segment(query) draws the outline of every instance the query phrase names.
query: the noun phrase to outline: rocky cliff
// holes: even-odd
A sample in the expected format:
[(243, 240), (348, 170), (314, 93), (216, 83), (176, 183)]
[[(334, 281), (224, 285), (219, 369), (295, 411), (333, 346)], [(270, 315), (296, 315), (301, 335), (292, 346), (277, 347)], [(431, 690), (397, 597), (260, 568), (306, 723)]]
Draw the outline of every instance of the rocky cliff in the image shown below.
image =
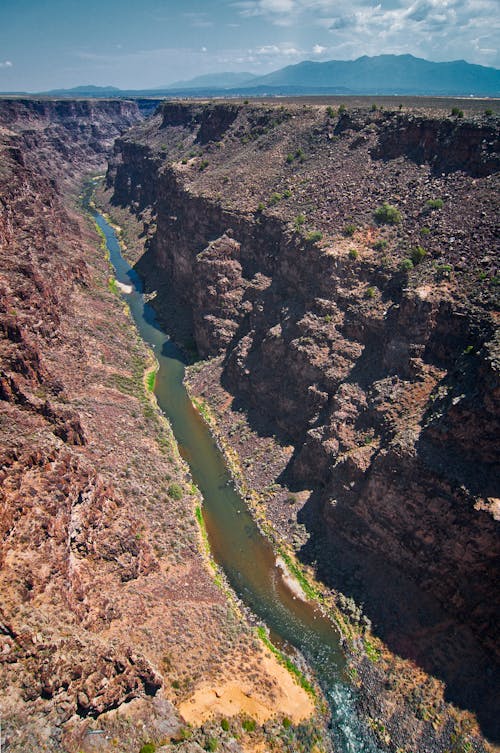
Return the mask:
[[(145, 220), (148, 248), (137, 265), (171, 329), (176, 327), (176, 311), (190, 317), (191, 334), (202, 358), (218, 356), (221, 382), (261, 437), (273, 435), (294, 449), (278, 481), (296, 491), (311, 490), (292, 515), (307, 526), (309, 537), (299, 553), (329, 584), (362, 601), (378, 632), (394, 650), (446, 681), (450, 698), (478, 713), (487, 734), (498, 738), (498, 712), (490, 691), (498, 655), (498, 464), (500, 344), (497, 333), (499, 128), (495, 115), (455, 117), (439, 111), (357, 109), (304, 105), (164, 105), (154, 117), (118, 140), (107, 178), (116, 205), (127, 206)], [(279, 495), (268, 503), (268, 515), (279, 523)]]

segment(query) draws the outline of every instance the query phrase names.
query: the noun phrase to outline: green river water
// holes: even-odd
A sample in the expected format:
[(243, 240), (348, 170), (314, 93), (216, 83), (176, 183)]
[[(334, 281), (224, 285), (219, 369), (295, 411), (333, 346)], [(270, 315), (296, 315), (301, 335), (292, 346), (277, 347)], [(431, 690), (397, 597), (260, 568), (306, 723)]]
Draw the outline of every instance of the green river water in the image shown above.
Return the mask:
[(181, 352), (158, 325), (152, 307), (144, 302), (141, 280), (123, 257), (114, 230), (100, 214), (94, 212), (94, 219), (104, 234), (117, 281), (132, 286), (132, 292), (125, 297), (140, 335), (154, 351), (159, 367), (156, 377), (155, 392), (160, 407), (170, 422), (182, 455), (189, 465), (192, 477), (203, 496), (203, 514), (213, 557), (222, 568), (234, 591), (258, 618), (268, 626), (272, 641), (285, 650), (290, 646), (300, 651), (313, 671), (329, 703), (331, 711), (331, 734), (337, 751), (344, 753), (377, 753), (378, 749), (357, 713), (355, 692), (345, 675), (345, 664), (337, 628), (314, 604), (296, 597), (283, 580), (270, 543), (262, 534), (253, 519), (244, 500), (236, 489), (223, 457), (203, 420), (190, 401), (183, 383), (185, 364)]

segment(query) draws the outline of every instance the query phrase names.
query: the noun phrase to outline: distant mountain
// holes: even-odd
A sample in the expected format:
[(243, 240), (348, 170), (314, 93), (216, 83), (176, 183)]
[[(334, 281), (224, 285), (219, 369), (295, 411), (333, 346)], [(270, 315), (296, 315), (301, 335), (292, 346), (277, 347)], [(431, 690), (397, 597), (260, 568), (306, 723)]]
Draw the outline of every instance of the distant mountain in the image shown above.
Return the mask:
[(468, 63), (462, 60), (450, 62), (436, 63), (408, 55), (381, 55), (373, 57), (364, 56), (352, 61), (335, 61), (319, 62), (305, 61), (295, 65), (291, 65), (264, 76), (253, 79), (250, 85), (254, 88), (287, 89), (293, 88), (310, 91), (345, 90), (345, 93), (358, 94), (378, 94), (475, 95), (500, 96), (500, 70)]
[(82, 97), (99, 97), (120, 96), (122, 92), (119, 88), (111, 86), (83, 85), (67, 89), (57, 89), (43, 92), (43, 94), (51, 96), (62, 96), (69, 97), (73, 96)]
[(364, 56), (352, 61), (303, 62), (283, 68), (263, 76), (258, 76), (248, 73), (219, 73), (205, 74), (189, 80), (176, 82), (160, 88), (136, 90), (123, 90), (110, 86), (104, 87), (89, 85), (43, 92), (43, 95), (71, 97), (160, 97), (188, 96), (197, 97), (329, 94), (334, 95), (376, 95), (481, 96), (500, 97), (500, 70), (493, 68), (468, 63), (464, 60), (436, 63), (409, 55), (381, 55), (373, 57)]
[(254, 74), (248, 73), (223, 72), (221, 73), (213, 73), (198, 76), (192, 79), (182, 81), (178, 81), (163, 87), (158, 88), (158, 91), (175, 90), (180, 89), (184, 90), (189, 89), (202, 89), (206, 88), (217, 89), (230, 89), (241, 86), (250, 85), (253, 80), (258, 77)]

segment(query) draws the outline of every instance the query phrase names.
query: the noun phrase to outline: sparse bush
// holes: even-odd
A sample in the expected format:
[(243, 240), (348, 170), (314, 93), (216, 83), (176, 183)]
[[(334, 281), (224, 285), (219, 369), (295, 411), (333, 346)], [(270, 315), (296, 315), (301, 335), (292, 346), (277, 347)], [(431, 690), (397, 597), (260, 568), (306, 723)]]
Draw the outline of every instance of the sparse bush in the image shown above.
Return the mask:
[(170, 498), (178, 501), (182, 498), (183, 494), (183, 490), (181, 486), (177, 483), (173, 483), (169, 485), (167, 492)]
[(181, 160), (181, 164), (186, 165), (188, 163), (188, 159), (187, 158), (184, 158)]
[(414, 265), (418, 265), (424, 258), (426, 256), (427, 252), (422, 246), (418, 245), (412, 249), (410, 257)]
[(491, 117), (493, 114), (493, 110), (491, 109), (486, 109), (484, 112), (485, 115), (489, 117)]
[(436, 266), (436, 272), (439, 278), (449, 278), (451, 273), (453, 269), (451, 265), (449, 264), (440, 264)]
[(388, 244), (387, 240), (383, 239), (378, 239), (373, 245), (373, 249), (377, 251), (381, 251), (387, 248)]
[(246, 105), (249, 104), (249, 100), (247, 99), (245, 99), (243, 103)]
[(431, 229), (425, 226), (420, 229), (420, 234), (423, 236), (429, 236), (431, 231), (429, 230)]
[(315, 243), (321, 241), (323, 237), (323, 234), (319, 231), (312, 231), (307, 235), (306, 239), (310, 242)]
[(205, 159), (201, 161), (200, 165), (200, 169), (201, 171), (206, 169), (206, 166), (207, 168), (209, 164), (208, 160)]
[(289, 153), (286, 158), (286, 162), (289, 164), (291, 164), (294, 160), (294, 155), (290, 153)]
[(341, 104), (338, 109), (338, 113), (341, 114), (345, 113), (347, 110), (346, 106), (343, 104)]
[(391, 205), (385, 202), (377, 208), (374, 213), (375, 221), (379, 224), (384, 224), (395, 225), (401, 223), (401, 215), (397, 208)]
[(334, 118), (336, 114), (336, 113), (333, 107), (332, 106), (328, 106), (326, 110), (328, 118)]
[(302, 148), (298, 148), (295, 153), (295, 159), (300, 160), (298, 161), (303, 162), (305, 157), (304, 150), (303, 152)]
[(401, 262), (399, 266), (400, 270), (403, 271), (410, 271), (414, 266), (413, 262), (410, 258), (406, 258), (401, 261)]
[(292, 725), (292, 724), (291, 720), (287, 717), (285, 717), (282, 722), (282, 724), (285, 729), (289, 729)]
[(441, 209), (444, 205), (444, 203), (442, 199), (438, 198), (439, 199), (429, 199), (426, 203), (426, 208), (430, 210)]
[(294, 221), (294, 225), (297, 230), (305, 224), (305, 216), (302, 214), (298, 214)]
[(282, 194), (276, 192), (272, 194), (269, 202), (272, 207), (281, 201), (282, 198)]
[(365, 293), (365, 298), (369, 299), (373, 299), (375, 296), (375, 288), (373, 287), (368, 287)]
[(462, 110), (456, 106), (452, 108), (451, 113), (452, 116), (456, 116), (458, 118), (463, 118), (464, 114), (463, 110)]
[(358, 253), (357, 249), (353, 248), (351, 248), (348, 253), (349, 258), (352, 260), (356, 260), (358, 257)]
[(226, 732), (229, 731), (230, 727), (229, 721), (225, 718), (224, 717), (221, 721), (221, 726), (222, 730)]
[(255, 720), (250, 718), (243, 719), (242, 726), (242, 727), (244, 731), (248, 732), (252, 732), (256, 729), (256, 724)]
[(371, 106), (371, 111), (373, 112), (377, 111), (377, 106), (374, 102)]
[(257, 207), (257, 212), (263, 212), (265, 207), (263, 203), (261, 202), (260, 202)]
[(206, 741), (205, 746), (205, 750), (210, 752), (211, 753), (212, 753), (217, 750), (218, 746), (218, 742), (216, 738), (210, 738)]
[(352, 237), (354, 234), (356, 230), (356, 226), (354, 224), (350, 223), (344, 227), (342, 232), (345, 237)]
[(141, 747), (140, 752), (141, 753), (155, 753), (156, 749), (156, 746), (152, 743), (146, 743)]
[(291, 197), (292, 193), (290, 189), (285, 189), (285, 190), (282, 195), (283, 197), (287, 199)]

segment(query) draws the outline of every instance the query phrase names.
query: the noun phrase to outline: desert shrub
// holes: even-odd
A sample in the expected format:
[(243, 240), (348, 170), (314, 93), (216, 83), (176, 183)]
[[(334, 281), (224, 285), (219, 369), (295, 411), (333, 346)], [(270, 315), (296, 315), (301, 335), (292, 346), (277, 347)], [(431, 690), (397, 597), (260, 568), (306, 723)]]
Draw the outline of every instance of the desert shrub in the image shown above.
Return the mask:
[(295, 228), (298, 229), (304, 225), (305, 223), (305, 216), (302, 214), (298, 214), (300, 215), (297, 215), (294, 221)]
[(229, 721), (225, 718), (224, 717), (221, 721), (221, 726), (222, 730), (226, 732), (229, 731), (230, 726)]
[(379, 251), (381, 251), (385, 249), (388, 245), (388, 241), (383, 239), (378, 239), (373, 245), (374, 250)]
[(386, 224), (393, 225), (401, 223), (401, 215), (397, 208), (385, 202), (375, 210), (374, 215), (375, 221), (379, 224)]
[(430, 210), (439, 209), (443, 207), (444, 203), (442, 199), (438, 198), (436, 199), (429, 199), (426, 203), (426, 208)]
[(436, 266), (436, 272), (439, 278), (449, 278), (450, 275), (453, 269), (451, 265), (449, 264), (440, 264)]
[(292, 193), (290, 189), (285, 189), (285, 190), (282, 195), (284, 199), (285, 197), (286, 199), (291, 197)]
[(280, 202), (283, 197), (282, 198), (282, 194), (276, 192), (271, 195), (270, 202), (269, 200), (270, 205), (275, 205)]
[(294, 160), (294, 155), (290, 153), (289, 153), (286, 158), (286, 162), (289, 164), (291, 164)]
[(452, 116), (455, 116), (459, 118), (463, 118), (464, 114), (463, 110), (462, 110), (456, 106), (452, 108), (451, 113)]
[(400, 270), (403, 271), (407, 271), (412, 270), (414, 266), (413, 262), (410, 258), (406, 258), (401, 261), (401, 262), (399, 266)]
[(250, 718), (247, 718), (242, 721), (242, 727), (244, 731), (248, 732), (252, 732), (254, 731), (256, 727), (256, 723), (254, 719)]
[(307, 235), (306, 239), (310, 242), (315, 243), (321, 241), (323, 237), (323, 234), (319, 231), (312, 231)]
[(414, 265), (418, 265), (424, 258), (426, 256), (427, 252), (422, 246), (418, 245), (412, 249), (410, 257)]
[(377, 111), (377, 106), (374, 102), (371, 106), (371, 111), (373, 112)]
[(156, 746), (152, 743), (146, 743), (141, 747), (140, 752), (141, 753), (155, 753), (156, 749)]
[(207, 168), (209, 164), (208, 160), (205, 159), (201, 161), (200, 166), (200, 170), (203, 170)]
[(183, 495), (183, 491), (181, 486), (177, 482), (169, 485), (167, 492), (170, 497), (175, 500), (180, 500)]
[(485, 115), (489, 117), (493, 115), (493, 110), (491, 109), (486, 109), (484, 112)]
[(339, 114), (342, 114), (346, 112), (347, 110), (346, 106), (343, 104), (341, 104), (338, 109)]
[(291, 720), (287, 717), (285, 717), (282, 722), (283, 726), (285, 729), (289, 729), (290, 728), (292, 724)]
[(365, 293), (365, 298), (369, 299), (373, 299), (375, 296), (375, 288), (373, 287), (368, 287)]
[(352, 237), (354, 234), (356, 230), (356, 226), (354, 224), (350, 223), (344, 227), (342, 232), (345, 237)]
[(332, 106), (328, 106), (326, 111), (329, 118), (331, 118), (335, 117), (336, 114), (334, 109)]
[(353, 248), (351, 248), (348, 253), (349, 258), (352, 260), (356, 260), (358, 257), (358, 253), (357, 249)]
[(218, 746), (218, 742), (216, 738), (210, 738), (206, 741), (205, 746), (205, 750), (210, 752), (212, 753), (217, 750)]

